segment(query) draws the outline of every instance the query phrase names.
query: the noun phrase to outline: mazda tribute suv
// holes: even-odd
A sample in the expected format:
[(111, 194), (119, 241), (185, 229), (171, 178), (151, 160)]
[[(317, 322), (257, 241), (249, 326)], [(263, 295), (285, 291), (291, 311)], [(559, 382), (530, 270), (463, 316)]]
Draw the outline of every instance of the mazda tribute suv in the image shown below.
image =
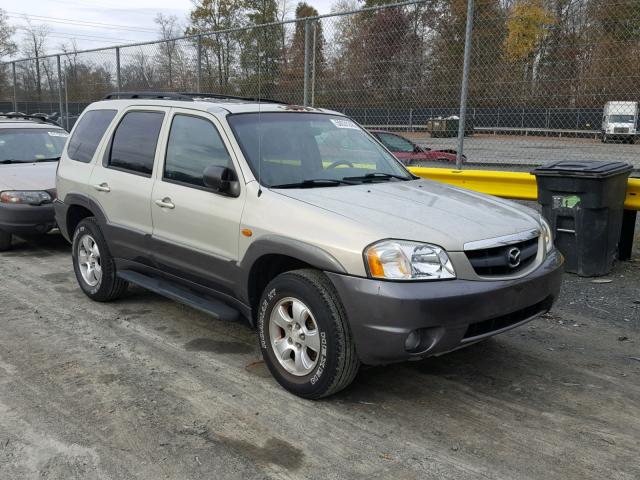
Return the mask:
[(381, 143), (346, 116), (329, 110), (218, 96), (134, 92), (114, 94), (89, 106), (79, 119), (64, 150), (57, 176), (56, 220), (63, 235), (72, 242), (73, 267), (81, 290), (94, 301), (115, 300), (131, 282), (226, 320), (243, 317), (255, 328), (264, 360), (276, 380), (289, 391), (304, 398), (319, 398), (335, 393), (351, 383), (361, 364), (375, 365), (424, 358), (458, 349), (528, 322), (550, 309), (560, 290), (563, 258), (554, 247), (550, 227), (538, 213), (515, 203), (413, 176)]

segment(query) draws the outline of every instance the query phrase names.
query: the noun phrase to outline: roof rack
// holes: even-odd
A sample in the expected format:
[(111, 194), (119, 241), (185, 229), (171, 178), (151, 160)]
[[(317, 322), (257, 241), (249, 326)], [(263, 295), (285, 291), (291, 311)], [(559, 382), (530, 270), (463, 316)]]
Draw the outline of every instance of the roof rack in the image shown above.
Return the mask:
[(286, 102), (267, 98), (249, 97), (221, 94), (206, 92), (201, 93), (187, 92), (181, 92), (181, 94), (189, 97), (193, 99), (212, 99), (229, 100), (233, 100), (258, 103), (259, 102), (280, 104), (287, 105), (290, 103)]
[(38, 120), (44, 123), (48, 123), (60, 126), (58, 122), (59, 114), (56, 112), (49, 114), (41, 113), (27, 114), (20, 112), (10, 112), (4, 113), (0, 112), (0, 117), (9, 118), (21, 119), (28, 120)]
[(246, 97), (206, 92), (201, 93), (191, 92), (148, 92), (144, 91), (134, 92), (114, 92), (105, 96), (102, 100), (125, 99), (153, 99), (166, 100), (193, 101), (196, 99), (202, 99), (231, 100), (249, 102), (258, 102), (284, 104), (288, 104), (288, 102), (262, 98)]
[(171, 100), (194, 101), (191, 97), (178, 93), (172, 92), (151, 92), (143, 91), (137, 92), (134, 91), (130, 92), (114, 92), (107, 95), (102, 100), (125, 99), (154, 99)]

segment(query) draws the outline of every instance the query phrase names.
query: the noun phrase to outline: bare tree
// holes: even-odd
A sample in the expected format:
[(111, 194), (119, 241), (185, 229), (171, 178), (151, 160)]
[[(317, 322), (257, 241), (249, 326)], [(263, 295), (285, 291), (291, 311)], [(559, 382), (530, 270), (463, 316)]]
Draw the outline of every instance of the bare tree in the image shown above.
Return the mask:
[(0, 9), (0, 59), (6, 56), (11, 56), (17, 51), (17, 47), (15, 43), (12, 39), (12, 37), (15, 32), (15, 27), (9, 24), (5, 10)]
[(27, 25), (24, 29), (23, 37), (20, 49), (24, 56), (34, 58), (34, 68), (32, 72), (26, 72), (28, 77), (32, 77), (32, 81), (35, 83), (36, 97), (38, 101), (42, 100), (42, 84), (40, 59), (45, 53), (45, 46), (50, 30), (48, 26), (43, 24), (37, 25), (33, 25), (27, 16), (25, 15), (24, 19)]
[(159, 74), (164, 77), (168, 88), (172, 89), (174, 85), (174, 80), (176, 65), (176, 61), (179, 54), (177, 47), (175, 38), (178, 36), (181, 29), (177, 17), (173, 15), (169, 16), (158, 13), (154, 20), (159, 28), (160, 38), (163, 42), (159, 44), (160, 53), (157, 58), (157, 62), (160, 70)]

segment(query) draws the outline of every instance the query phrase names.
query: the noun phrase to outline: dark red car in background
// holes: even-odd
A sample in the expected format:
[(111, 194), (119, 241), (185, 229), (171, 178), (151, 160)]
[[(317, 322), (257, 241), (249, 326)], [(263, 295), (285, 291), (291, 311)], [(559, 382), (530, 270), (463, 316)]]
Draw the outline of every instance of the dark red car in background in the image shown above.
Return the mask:
[[(456, 150), (435, 150), (423, 147), (398, 134), (381, 130), (368, 130), (373, 135), (399, 159), (406, 165), (413, 165), (420, 162), (440, 161), (456, 163)], [(464, 154), (461, 160), (466, 161)]]

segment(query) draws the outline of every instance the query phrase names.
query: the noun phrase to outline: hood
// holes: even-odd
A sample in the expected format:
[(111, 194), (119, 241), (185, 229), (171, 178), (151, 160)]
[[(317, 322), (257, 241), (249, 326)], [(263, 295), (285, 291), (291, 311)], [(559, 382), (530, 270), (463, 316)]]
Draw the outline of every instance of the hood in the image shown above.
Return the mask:
[(20, 163), (4, 165), (0, 163), (0, 191), (5, 190), (50, 190), (55, 189), (56, 181), (56, 171), (58, 162), (43, 162), (41, 163)]
[(533, 210), (505, 200), (437, 182), (424, 180), (405, 181), (348, 186), (302, 189), (276, 190), (281, 194), (349, 218), (373, 230), (379, 239), (390, 238), (429, 242), (441, 246), (450, 251), (462, 251), (464, 243), (518, 233), (540, 227)]

